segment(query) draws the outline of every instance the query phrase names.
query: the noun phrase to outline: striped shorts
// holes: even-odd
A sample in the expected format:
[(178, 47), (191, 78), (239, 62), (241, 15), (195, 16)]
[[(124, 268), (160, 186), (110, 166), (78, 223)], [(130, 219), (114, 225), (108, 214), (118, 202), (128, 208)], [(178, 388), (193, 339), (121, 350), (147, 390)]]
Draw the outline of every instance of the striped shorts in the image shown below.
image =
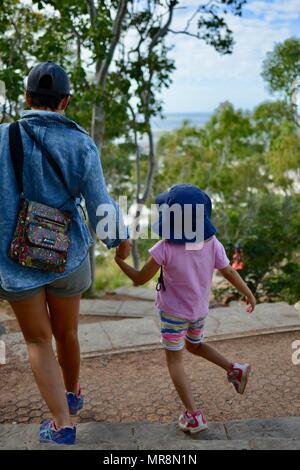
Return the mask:
[(168, 350), (178, 351), (183, 349), (185, 344), (185, 340), (195, 344), (203, 343), (204, 337), (205, 316), (193, 322), (183, 319), (171, 314), (160, 311), (160, 320), (161, 342), (164, 348)]

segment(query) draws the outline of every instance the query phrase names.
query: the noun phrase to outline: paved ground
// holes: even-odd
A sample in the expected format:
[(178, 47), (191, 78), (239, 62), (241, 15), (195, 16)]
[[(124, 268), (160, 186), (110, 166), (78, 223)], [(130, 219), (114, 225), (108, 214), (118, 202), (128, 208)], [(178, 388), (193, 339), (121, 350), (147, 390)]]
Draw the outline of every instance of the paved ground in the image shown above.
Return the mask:
[[(253, 366), (253, 374), (246, 393), (243, 397), (236, 394), (221, 370), (201, 359), (186, 354), (187, 370), (192, 379), (193, 387), (198, 402), (205, 412), (209, 421), (224, 421), (247, 418), (263, 418), (283, 416), (300, 416), (300, 399), (299, 388), (300, 366), (292, 365), (292, 342), (300, 339), (300, 332), (274, 334), (213, 342), (215, 347), (230, 358), (251, 362)], [(86, 406), (80, 417), (83, 422), (97, 421), (110, 423), (135, 422), (171, 423), (176, 419), (182, 408), (168, 376), (162, 350), (106, 356), (83, 360), (81, 383), (86, 397)], [(46, 407), (41, 404), (41, 400), (28, 366), (16, 362), (1, 367), (0, 423), (38, 423), (42, 418), (49, 417)]]
[(121, 287), (116, 289), (111, 292), (113, 294), (131, 296), (129, 297), (140, 299), (154, 301), (156, 297), (156, 292), (154, 288), (152, 289), (147, 288), (139, 286), (140, 287), (133, 286), (129, 287), (128, 286), (124, 287)]
[[(101, 353), (105, 353), (135, 350), (139, 348), (160, 348), (159, 319), (152, 302), (146, 301), (120, 300), (87, 300), (82, 302), (81, 309), (81, 323), (79, 329), (79, 333), (82, 355), (87, 358)], [(300, 315), (298, 310), (284, 302), (269, 304), (262, 303), (258, 305), (254, 313), (250, 315), (245, 312), (245, 305), (233, 301), (229, 307), (211, 309), (207, 319), (206, 330), (206, 337), (220, 339), (253, 334), (257, 333), (261, 334), (272, 331), (289, 331), (295, 329), (300, 330)], [(23, 362), (27, 360), (27, 353), (22, 336), (15, 328), (15, 320), (7, 320), (5, 311), (2, 322), (0, 317), (0, 325), (4, 326), (6, 333), (0, 337), (5, 341), (7, 349), (7, 361), (16, 359)], [(135, 317), (137, 318), (123, 318), (127, 316)]]
[(239, 449), (256, 450), (274, 449), (291, 450), (300, 449), (300, 417), (291, 418), (286, 417), (269, 420), (251, 420), (221, 423), (211, 423), (208, 431), (191, 436), (181, 432), (175, 424), (153, 424), (149, 423), (129, 424), (121, 424), (93, 423), (79, 424), (77, 431), (77, 443), (75, 447), (40, 445), (37, 438), (38, 434), (38, 425), (0, 425), (0, 449), (53, 449), (58, 450), (71, 449), (132, 450), (139, 450), (143, 449), (152, 450), (185, 450), (230, 449), (235, 450)]

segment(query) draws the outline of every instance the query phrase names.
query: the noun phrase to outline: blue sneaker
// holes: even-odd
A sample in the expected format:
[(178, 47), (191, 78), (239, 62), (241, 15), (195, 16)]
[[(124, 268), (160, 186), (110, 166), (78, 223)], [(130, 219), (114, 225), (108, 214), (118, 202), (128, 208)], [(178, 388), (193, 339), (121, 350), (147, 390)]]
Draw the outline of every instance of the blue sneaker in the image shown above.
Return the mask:
[(40, 443), (52, 443), (64, 445), (74, 445), (76, 440), (76, 427), (63, 427), (56, 430), (55, 424), (53, 420), (48, 419), (41, 424), (40, 429)]
[(84, 404), (84, 398), (81, 393), (81, 392), (80, 388), (78, 394), (73, 393), (71, 392), (67, 392), (66, 395), (69, 408), (70, 415), (75, 416), (78, 412), (78, 411), (82, 409)]

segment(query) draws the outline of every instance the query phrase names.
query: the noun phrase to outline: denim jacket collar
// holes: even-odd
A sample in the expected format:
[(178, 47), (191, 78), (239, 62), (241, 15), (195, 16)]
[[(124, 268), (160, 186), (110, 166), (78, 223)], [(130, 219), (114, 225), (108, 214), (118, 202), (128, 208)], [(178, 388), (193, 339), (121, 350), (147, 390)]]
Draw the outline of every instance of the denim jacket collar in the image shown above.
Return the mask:
[(41, 110), (37, 110), (33, 109), (34, 110), (26, 110), (21, 113), (21, 119), (24, 118), (29, 118), (46, 119), (47, 121), (51, 120), (51, 121), (64, 123), (66, 126), (70, 127), (74, 127), (78, 129), (80, 131), (86, 134), (88, 134), (86, 130), (80, 126), (74, 121), (59, 113), (50, 111)]

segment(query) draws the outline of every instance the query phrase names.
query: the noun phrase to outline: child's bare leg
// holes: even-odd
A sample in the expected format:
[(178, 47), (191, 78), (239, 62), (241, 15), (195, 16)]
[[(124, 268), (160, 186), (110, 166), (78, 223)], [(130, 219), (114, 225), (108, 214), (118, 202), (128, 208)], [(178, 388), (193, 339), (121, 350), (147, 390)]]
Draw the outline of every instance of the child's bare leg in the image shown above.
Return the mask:
[(170, 375), (177, 392), (183, 403), (186, 409), (191, 413), (197, 410), (194, 399), (189, 380), (185, 372), (183, 364), (183, 351), (174, 351), (166, 350), (166, 355), (167, 363)]
[(203, 343), (198, 344), (194, 344), (186, 340), (186, 349), (193, 354), (202, 357), (211, 362), (217, 365), (222, 368), (228, 372), (231, 368), (232, 362), (229, 361), (221, 354), (212, 347), (207, 344)]

